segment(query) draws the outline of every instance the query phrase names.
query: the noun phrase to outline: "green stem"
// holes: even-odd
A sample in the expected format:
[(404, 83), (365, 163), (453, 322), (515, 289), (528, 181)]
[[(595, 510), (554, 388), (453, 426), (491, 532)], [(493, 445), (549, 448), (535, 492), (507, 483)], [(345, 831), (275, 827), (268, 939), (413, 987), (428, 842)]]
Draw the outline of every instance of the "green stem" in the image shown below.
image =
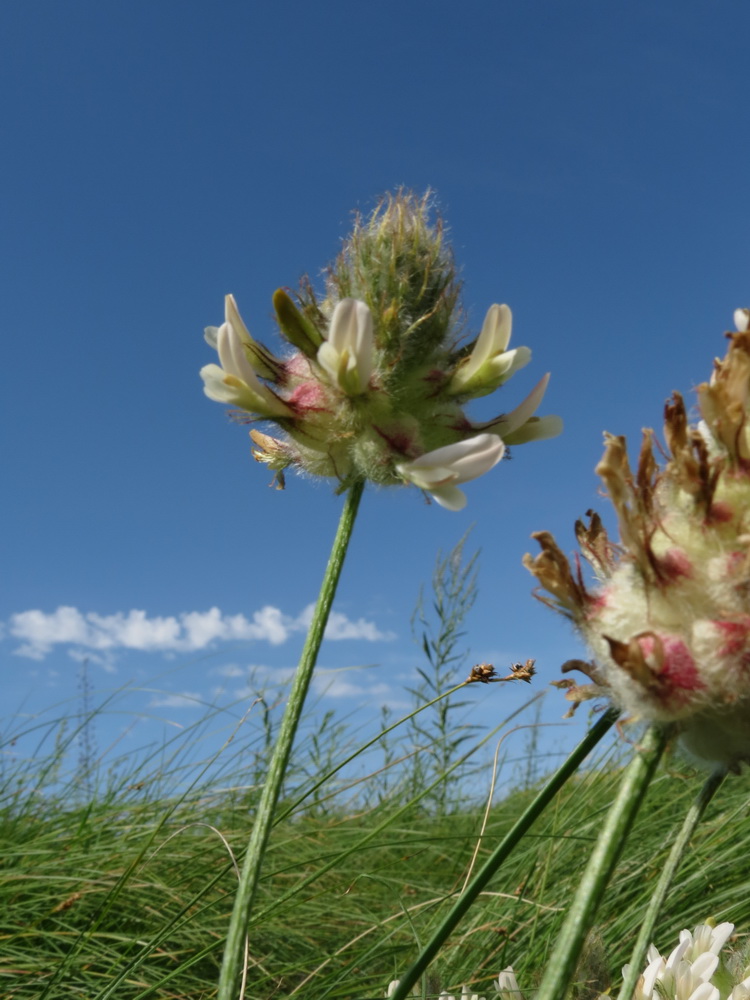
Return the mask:
[(499, 868), (566, 781), (575, 773), (586, 757), (611, 727), (620, 715), (619, 710), (609, 709), (597, 722), (539, 793), (492, 853), (447, 915), (416, 961), (401, 978), (390, 1000), (405, 1000), (411, 988), (430, 965), (444, 942)]
[(679, 831), (643, 918), (640, 931), (632, 952), (627, 973), (620, 991), (617, 1000), (630, 1000), (638, 980), (642, 972), (647, 949), (653, 938), (653, 933), (659, 913), (689, 842), (707, 806), (722, 783), (726, 775), (726, 771), (718, 768), (708, 777), (690, 808)]
[(239, 988), (244, 959), (246, 936), (266, 848), (274, 820), (275, 811), (302, 711), (340, 576), (364, 486), (364, 481), (354, 483), (347, 495), (316, 605), (269, 765), (268, 773), (261, 795), (252, 831), (245, 856), (227, 937), (219, 983), (218, 1000), (237, 1000), (243, 993)]
[(625, 771), (616, 799), (610, 809), (548, 962), (536, 1000), (563, 1000), (600, 902), (665, 746), (670, 727), (652, 726), (646, 733), (639, 749)]

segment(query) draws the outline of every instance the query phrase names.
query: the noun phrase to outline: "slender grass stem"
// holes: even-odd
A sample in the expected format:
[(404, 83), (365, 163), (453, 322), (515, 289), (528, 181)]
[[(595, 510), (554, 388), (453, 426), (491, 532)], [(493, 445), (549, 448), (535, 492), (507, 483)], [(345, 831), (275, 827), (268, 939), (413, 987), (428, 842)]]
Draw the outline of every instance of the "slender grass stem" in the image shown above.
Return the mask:
[(611, 727), (620, 715), (619, 710), (609, 709), (598, 721), (538, 794), (493, 852), (449, 912), (415, 962), (400, 979), (399, 984), (391, 996), (391, 1000), (405, 1000), (410, 990), (434, 959), (445, 941), (499, 868), (566, 781), (575, 773), (586, 757)]
[(610, 809), (548, 962), (536, 1000), (562, 1000), (565, 994), (596, 912), (637, 813), (664, 749), (671, 727), (654, 727), (647, 730), (640, 747), (625, 770), (618, 794)]
[(708, 777), (687, 813), (664, 866), (643, 918), (642, 924), (630, 958), (629, 967), (619, 994), (617, 1000), (631, 1000), (636, 984), (642, 972), (646, 952), (651, 941), (658, 916), (688, 844), (706, 808), (726, 777), (726, 770), (718, 768)]
[(219, 983), (218, 1000), (237, 1000), (245, 950), (245, 941), (266, 847), (273, 824), (275, 811), (305, 700), (332, 605), (364, 487), (364, 480), (352, 485), (347, 495), (311, 622), (269, 765), (268, 774), (262, 791), (244, 861), (228, 932)]

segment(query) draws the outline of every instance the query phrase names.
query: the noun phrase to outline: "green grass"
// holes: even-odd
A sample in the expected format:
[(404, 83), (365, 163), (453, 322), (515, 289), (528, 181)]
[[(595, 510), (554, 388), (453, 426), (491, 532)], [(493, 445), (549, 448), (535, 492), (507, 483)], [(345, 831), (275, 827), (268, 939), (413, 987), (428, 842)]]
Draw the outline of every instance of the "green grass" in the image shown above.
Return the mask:
[[(100, 712), (117, 712), (117, 697), (94, 709), (85, 679), (79, 713), (64, 710), (57, 721), (13, 725), (0, 742), (0, 997), (15, 1000), (207, 1000), (216, 996), (220, 962), (241, 863), (278, 729), (283, 690), (261, 690), (243, 705), (208, 710), (199, 722), (157, 745), (97, 755), (95, 733)], [(532, 697), (521, 719), (508, 718), (491, 733), (460, 722), (465, 688), (454, 690), (455, 679), (466, 676), (462, 623), (474, 599), (476, 557), (463, 560), (464, 538), (448, 557), (438, 557), (431, 607), (421, 601), (413, 624), (426, 661), (411, 692), (415, 709), (398, 724), (384, 709), (379, 740), (362, 748), (358, 724), (307, 708), (290, 762), (250, 924), (247, 1000), (295, 997), (318, 1000), (382, 998), (389, 982), (407, 969), (441, 924), (464, 886), (532, 801), (549, 766), (541, 751), (538, 698)], [(568, 783), (518, 845), (441, 950), (422, 985), (424, 997), (459, 992), (463, 982), (492, 999), (492, 978), (512, 963), (527, 998), (532, 997), (632, 748), (622, 739)], [(619, 981), (674, 835), (705, 778), (677, 757), (666, 758), (648, 792), (578, 968), (575, 1000), (591, 1000)], [(750, 776), (730, 776), (710, 804), (668, 896), (654, 938), (661, 951), (671, 951), (680, 930), (712, 917), (735, 922), (742, 942), (750, 930)], [(511, 775), (518, 787), (485, 811), (495, 772), (493, 749), (519, 720), (528, 727), (520, 766), (499, 756), (499, 784), (507, 789)]]
[[(135, 771), (116, 767), (97, 795), (82, 796), (80, 774), (64, 775), (64, 756), (77, 726), (71, 721), (57, 729), (57, 740), (27, 762), (5, 766), (1, 812), (0, 995), (15, 998), (209, 998), (215, 995), (220, 955), (236, 882), (230, 851), (241, 853), (251, 824), (257, 789), (265, 745), (262, 732), (241, 748), (234, 739), (223, 748), (236, 770), (226, 767), (219, 781), (211, 758), (203, 778), (185, 787), (188, 750), (202, 730), (198, 726), (142, 760)], [(483, 808), (461, 802), (461, 795), (411, 797), (419, 754), (396, 756), (390, 769), (327, 798), (325, 785), (304, 799), (274, 830), (250, 935), (247, 997), (382, 998), (387, 983), (409, 964), (460, 891), (478, 844), (477, 867), (527, 804), (534, 789), (517, 790), (492, 808), (482, 837)], [(619, 778), (619, 763), (611, 757), (569, 783), (519, 847), (444, 948), (425, 986), (431, 994), (469, 982), (490, 997), (490, 979), (512, 962), (524, 987), (532, 993)], [(658, 927), (657, 944), (669, 950), (679, 931), (710, 916), (733, 921), (742, 935), (750, 928), (750, 825), (747, 814), (749, 784), (747, 776), (729, 778), (712, 803), (681, 868)], [(607, 896), (579, 979), (594, 979), (592, 996), (607, 986), (603, 969), (616, 976), (627, 958), (651, 888), (659, 874), (669, 838), (704, 779), (673, 758), (654, 780)], [(290, 779), (290, 804), (309, 787), (309, 749), (329, 760), (345, 735), (328, 721), (330, 740), (321, 731), (301, 743)]]

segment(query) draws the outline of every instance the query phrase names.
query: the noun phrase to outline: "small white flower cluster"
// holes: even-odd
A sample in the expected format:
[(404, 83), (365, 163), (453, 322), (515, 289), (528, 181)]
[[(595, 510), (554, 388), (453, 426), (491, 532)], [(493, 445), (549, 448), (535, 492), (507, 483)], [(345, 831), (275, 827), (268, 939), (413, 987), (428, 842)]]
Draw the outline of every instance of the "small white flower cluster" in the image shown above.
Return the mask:
[[(680, 932), (679, 943), (667, 958), (663, 957), (652, 943), (647, 954), (648, 965), (638, 981), (634, 995), (635, 1000), (719, 1000), (723, 993), (712, 980), (720, 966), (719, 953), (733, 932), (734, 924), (726, 922), (713, 927), (707, 924), (698, 925), (692, 933), (686, 929)], [(726, 1000), (746, 1000), (750, 995), (750, 976), (734, 986)], [(623, 976), (627, 976), (630, 966), (623, 967)]]
[[(700, 924), (691, 932), (686, 929), (680, 932), (678, 945), (665, 959), (652, 943), (647, 953), (648, 965), (636, 984), (633, 1000), (750, 1000), (750, 974), (735, 984), (725, 965), (720, 960), (720, 952), (734, 931), (733, 923), (725, 922), (715, 926)], [(525, 1000), (511, 966), (502, 971), (493, 984), (501, 1000)], [(480, 1000), (464, 987), (460, 1000)], [(391, 997), (398, 983), (398, 979), (390, 984), (386, 996)], [(454, 1000), (447, 993), (440, 993), (441, 1000)], [(631, 966), (627, 965), (622, 968), (623, 977), (627, 976)], [(598, 1000), (611, 1000), (607, 994), (601, 994)], [(721, 987), (715, 983), (721, 978)]]
[[(469, 991), (467, 987), (463, 985), (461, 994), (458, 998), (446, 992), (439, 993), (439, 1000), (485, 1000), (485, 997), (480, 997), (476, 994)], [(386, 992), (386, 998), (390, 998), (394, 993), (400, 982), (399, 980), (393, 980), (389, 985)]]
[[(500, 973), (497, 980), (492, 983), (501, 1000), (523, 1000), (512, 967), (508, 967)], [(463, 986), (460, 998), (444, 991), (439, 994), (439, 1000), (485, 1000), (485, 998), (471, 992), (468, 987)], [(393, 980), (389, 985), (386, 992), (386, 998), (392, 997), (399, 984), (400, 980)], [(733, 1000), (740, 1000), (740, 998), (733, 998)]]

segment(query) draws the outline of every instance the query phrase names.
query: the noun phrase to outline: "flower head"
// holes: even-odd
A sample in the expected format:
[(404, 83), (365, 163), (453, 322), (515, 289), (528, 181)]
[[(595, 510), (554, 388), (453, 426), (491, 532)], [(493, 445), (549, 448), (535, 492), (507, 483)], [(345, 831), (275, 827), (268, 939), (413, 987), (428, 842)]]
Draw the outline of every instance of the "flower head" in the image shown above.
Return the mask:
[(615, 509), (620, 528), (620, 545), (612, 544), (598, 515), (589, 512), (588, 523), (577, 522), (576, 531), (582, 554), (593, 567), (598, 584), (588, 588), (577, 563), (574, 570), (549, 533), (536, 533), (542, 553), (524, 562), (551, 597), (541, 598), (572, 620), (594, 653), (595, 663), (572, 661), (567, 667), (585, 671), (594, 684), (580, 687), (567, 679), (568, 697), (575, 702), (604, 692), (631, 715), (653, 721), (675, 721), (680, 725), (683, 745), (700, 758), (733, 768), (750, 755), (750, 331), (732, 333), (726, 358), (716, 361), (711, 379), (697, 388), (702, 421), (696, 426), (689, 425), (682, 397), (676, 392), (665, 408), (666, 461), (661, 467), (654, 456), (653, 431), (645, 431), (636, 471), (631, 470), (624, 438), (605, 434), (605, 453), (597, 469)]
[(369, 219), (358, 218), (339, 258), (328, 272), (324, 299), (320, 300), (306, 280), (295, 300), (281, 288), (273, 297), (279, 328), (293, 350), (282, 359), (254, 340), (240, 316), (232, 296), (227, 296), (224, 325), (207, 330), (207, 340), (218, 352), (220, 364), (206, 365), (201, 372), (208, 397), (237, 407), (249, 421), (272, 420), (282, 435), (278, 437), (253, 429), (254, 457), (272, 468), (280, 486), (286, 468), (335, 479), (342, 490), (365, 478), (381, 485), (415, 484), (447, 509), (458, 510), (466, 503), (459, 486), (489, 471), (503, 456), (508, 445), (555, 436), (562, 428), (558, 417), (535, 417), (547, 384), (546, 376), (523, 403), (489, 422), (474, 424), (463, 411), (467, 400), (493, 392), (531, 359), (528, 348), (508, 349), (512, 319), (508, 306), (491, 306), (476, 342), (463, 348), (459, 342), (463, 324), (456, 270), (439, 221), (431, 223), (429, 199), (401, 193), (385, 198)]
[[(724, 979), (727, 987), (725, 970), (721, 969), (719, 953), (734, 930), (734, 924), (723, 923), (717, 926), (708, 924), (698, 925), (692, 933), (688, 930), (681, 931), (679, 943), (665, 960), (652, 943), (647, 953), (648, 965), (638, 980), (634, 994), (635, 1000), (718, 1000), (723, 994), (713, 980)], [(735, 985), (731, 995), (734, 1000), (743, 1000), (747, 980)], [(627, 965), (622, 969), (623, 977), (627, 976), (631, 966)]]

